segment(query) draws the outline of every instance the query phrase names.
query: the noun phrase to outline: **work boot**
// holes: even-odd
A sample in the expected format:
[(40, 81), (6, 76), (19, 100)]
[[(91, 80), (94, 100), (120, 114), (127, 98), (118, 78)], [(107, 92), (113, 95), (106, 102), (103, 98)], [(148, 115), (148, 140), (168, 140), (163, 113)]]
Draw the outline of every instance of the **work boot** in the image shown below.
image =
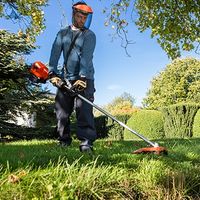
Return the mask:
[(88, 145), (80, 145), (80, 152), (85, 153), (93, 154), (92, 153), (93, 151), (93, 147)]
[(84, 140), (82, 140), (82, 141), (79, 148), (80, 150), (80, 152), (85, 153), (92, 154), (93, 152), (92, 142), (86, 139)]

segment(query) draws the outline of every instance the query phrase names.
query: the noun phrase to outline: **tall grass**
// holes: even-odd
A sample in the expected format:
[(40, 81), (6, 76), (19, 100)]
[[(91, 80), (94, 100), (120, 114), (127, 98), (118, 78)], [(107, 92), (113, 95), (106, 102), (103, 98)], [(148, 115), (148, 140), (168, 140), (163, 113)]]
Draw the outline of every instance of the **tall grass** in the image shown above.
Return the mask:
[(85, 199), (96, 199), (100, 200), (107, 199), (164, 199), (174, 200), (181, 199), (200, 199), (200, 139), (196, 138), (191, 140), (177, 139), (159, 141), (162, 146), (166, 146), (169, 150), (169, 156), (145, 155), (134, 155), (130, 153), (138, 148), (146, 144), (140, 141), (112, 141), (100, 140), (95, 143), (96, 150), (93, 156), (80, 153), (78, 147), (78, 141), (74, 141), (70, 148), (62, 148), (57, 146), (53, 140), (34, 141), (23, 141), (0, 144), (0, 200), (15, 199)]
[(62, 159), (57, 162), (59, 163), (50, 163), (46, 168), (40, 169), (42, 168), (35, 169), (29, 168), (24, 170), (20, 169), (12, 173), (8, 170), (2, 173), (1, 183), (0, 185), (2, 189), (0, 190), (1, 194), (1, 199), (37, 199), (107, 199), (127, 199), (125, 198), (133, 199), (136, 195), (134, 191), (131, 187), (127, 187), (133, 183), (133, 179), (125, 169), (116, 167), (108, 166), (97, 166), (95, 161), (85, 165), (81, 165), (79, 161), (76, 161), (70, 165), (68, 162)]

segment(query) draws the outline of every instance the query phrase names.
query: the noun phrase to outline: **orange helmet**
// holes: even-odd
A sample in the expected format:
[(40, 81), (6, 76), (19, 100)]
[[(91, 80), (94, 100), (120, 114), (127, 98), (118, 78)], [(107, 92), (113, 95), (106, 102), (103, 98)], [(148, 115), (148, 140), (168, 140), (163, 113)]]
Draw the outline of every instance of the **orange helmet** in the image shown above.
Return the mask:
[(91, 7), (89, 6), (84, 2), (78, 2), (76, 3), (72, 6), (73, 10), (85, 13), (86, 14), (93, 13), (93, 11)]
[(75, 3), (72, 7), (73, 11), (72, 23), (75, 24), (74, 14), (77, 12), (79, 12), (87, 16), (87, 18), (85, 22), (83, 27), (76, 27), (78, 28), (82, 28), (89, 29), (92, 19), (92, 17), (93, 11), (91, 7), (86, 4), (86, 3), (82, 1), (83, 2), (79, 2)]

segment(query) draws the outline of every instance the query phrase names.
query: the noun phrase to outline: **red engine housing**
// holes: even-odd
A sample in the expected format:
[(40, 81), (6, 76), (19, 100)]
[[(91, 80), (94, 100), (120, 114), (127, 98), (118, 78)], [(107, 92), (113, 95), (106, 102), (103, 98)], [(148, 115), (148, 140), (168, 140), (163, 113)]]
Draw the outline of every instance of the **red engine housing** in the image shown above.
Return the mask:
[(49, 73), (48, 75), (48, 69), (42, 62), (38, 61), (37, 61), (33, 63), (30, 69), (30, 73), (31, 73), (36, 77), (39, 79), (43, 80), (47, 80), (48, 78)]

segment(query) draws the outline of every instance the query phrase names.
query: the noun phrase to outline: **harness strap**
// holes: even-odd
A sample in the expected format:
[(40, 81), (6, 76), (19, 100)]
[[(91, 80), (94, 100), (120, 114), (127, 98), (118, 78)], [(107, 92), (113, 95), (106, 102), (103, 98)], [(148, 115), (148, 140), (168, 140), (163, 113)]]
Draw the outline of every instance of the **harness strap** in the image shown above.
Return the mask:
[(82, 32), (83, 34), (83, 31), (79, 31), (75, 36), (71, 43), (68, 51), (66, 55), (66, 59), (64, 63), (64, 80), (66, 78), (67, 72), (67, 63), (69, 56), (71, 52), (74, 47), (75, 43), (77, 39), (81, 34)]

